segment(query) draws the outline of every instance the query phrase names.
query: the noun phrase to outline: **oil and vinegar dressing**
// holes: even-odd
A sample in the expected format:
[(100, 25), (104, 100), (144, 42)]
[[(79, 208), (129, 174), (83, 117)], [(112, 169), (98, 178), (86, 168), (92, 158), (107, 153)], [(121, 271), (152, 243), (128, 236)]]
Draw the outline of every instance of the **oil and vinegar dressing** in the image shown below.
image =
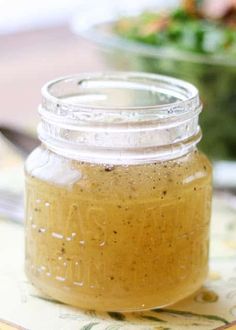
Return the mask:
[(45, 293), (57, 299), (78, 307), (110, 311), (147, 309), (171, 304), (186, 296), (199, 288), (208, 274), (208, 251), (211, 196), (211, 166), (206, 157), (196, 150), (175, 160), (137, 165), (109, 165), (84, 163), (59, 156), (41, 146), (32, 153), (26, 165), (26, 209), (26, 272), (31, 281)]

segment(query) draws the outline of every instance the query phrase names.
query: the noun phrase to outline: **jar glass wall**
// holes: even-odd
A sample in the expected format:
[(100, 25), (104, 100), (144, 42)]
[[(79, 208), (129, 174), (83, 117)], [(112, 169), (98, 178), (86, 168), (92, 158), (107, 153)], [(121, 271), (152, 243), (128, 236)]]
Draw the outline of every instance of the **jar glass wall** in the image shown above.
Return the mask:
[(196, 145), (201, 136), (198, 124), (198, 115), (201, 108), (197, 90), (191, 85), (171, 78), (137, 73), (115, 73), (104, 75), (97, 74), (69, 77), (48, 84), (43, 90), (43, 101), (40, 110), (42, 118), (38, 133), (43, 144), (31, 154), (26, 163), (26, 271), (30, 281), (44, 292), (58, 300), (83, 308), (116, 311), (140, 310), (169, 305), (192, 293), (200, 287), (207, 275), (210, 209), (211, 203), (211, 166), (206, 157), (197, 150)]

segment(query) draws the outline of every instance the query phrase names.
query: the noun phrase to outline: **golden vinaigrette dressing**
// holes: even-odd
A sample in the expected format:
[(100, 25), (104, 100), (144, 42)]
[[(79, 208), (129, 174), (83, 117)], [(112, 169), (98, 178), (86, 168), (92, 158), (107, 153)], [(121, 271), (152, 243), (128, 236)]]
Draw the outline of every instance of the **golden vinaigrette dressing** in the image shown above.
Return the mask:
[(207, 275), (208, 269), (208, 246), (211, 194), (211, 167), (206, 157), (197, 151), (191, 153), (178, 159), (163, 162), (137, 165), (117, 165), (113, 166), (84, 163), (64, 158), (40, 147), (30, 157), (31, 164), (40, 158), (41, 164), (26, 166), (27, 177), (26, 262), (27, 275), (34, 284), (47, 294), (62, 301), (79, 307), (100, 310), (137, 310), (163, 306), (173, 303), (198, 289)]

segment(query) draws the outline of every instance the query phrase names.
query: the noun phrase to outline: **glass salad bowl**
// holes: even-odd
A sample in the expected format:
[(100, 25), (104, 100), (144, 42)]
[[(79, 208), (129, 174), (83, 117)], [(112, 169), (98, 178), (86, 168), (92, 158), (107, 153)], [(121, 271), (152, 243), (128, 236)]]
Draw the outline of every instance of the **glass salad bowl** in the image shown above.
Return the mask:
[[(196, 85), (200, 91), (204, 108), (201, 120), (201, 125), (205, 139), (201, 142), (200, 147), (212, 160), (236, 160), (236, 57), (224, 55), (206, 55), (147, 44), (141, 42), (130, 40), (120, 36), (114, 32), (114, 24), (121, 18), (135, 16), (144, 11), (161, 10), (165, 9), (162, 1), (158, 3), (157, 1), (148, 0), (134, 4), (128, 4), (123, 1), (118, 4), (114, 3), (95, 11), (91, 11), (91, 7), (88, 5), (83, 9), (73, 18), (71, 26), (72, 30), (78, 35), (83, 37), (99, 46), (106, 62), (107, 67), (111, 69), (138, 71), (142, 71), (167, 75), (186, 80)], [(174, 6), (175, 1), (169, 1), (167, 5)]]

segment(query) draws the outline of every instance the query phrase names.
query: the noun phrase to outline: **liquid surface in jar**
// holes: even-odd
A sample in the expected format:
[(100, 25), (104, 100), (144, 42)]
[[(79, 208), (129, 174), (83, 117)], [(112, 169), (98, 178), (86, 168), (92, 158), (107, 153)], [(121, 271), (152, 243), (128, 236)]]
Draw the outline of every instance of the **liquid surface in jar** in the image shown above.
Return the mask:
[(205, 279), (208, 269), (208, 247), (211, 193), (211, 167), (204, 155), (196, 151), (178, 159), (159, 163), (126, 166), (120, 165), (113, 166), (83, 163), (66, 159), (42, 148), (38, 148), (30, 157), (26, 166), (27, 178), (26, 191), (27, 195), (26, 216), (26, 271), (31, 281), (44, 292), (59, 300), (79, 307), (100, 310), (138, 310), (169, 305), (197, 290)]

